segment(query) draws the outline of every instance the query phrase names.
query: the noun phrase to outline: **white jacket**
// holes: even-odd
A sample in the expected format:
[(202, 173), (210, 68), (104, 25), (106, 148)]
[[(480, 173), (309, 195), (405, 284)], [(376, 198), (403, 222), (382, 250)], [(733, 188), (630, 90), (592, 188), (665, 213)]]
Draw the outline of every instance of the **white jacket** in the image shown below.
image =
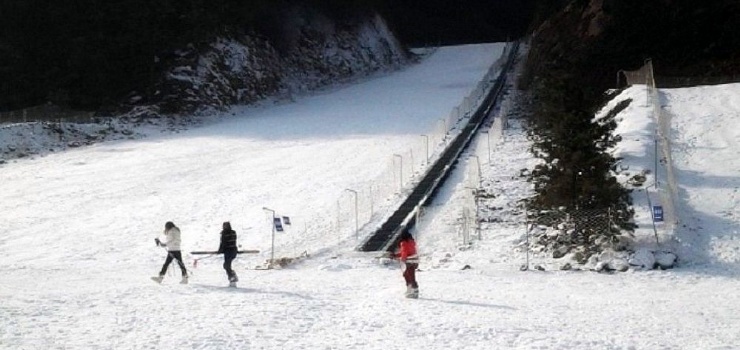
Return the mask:
[(181, 251), (181, 235), (180, 231), (177, 227), (173, 227), (165, 232), (166, 239), (165, 244), (168, 251)]

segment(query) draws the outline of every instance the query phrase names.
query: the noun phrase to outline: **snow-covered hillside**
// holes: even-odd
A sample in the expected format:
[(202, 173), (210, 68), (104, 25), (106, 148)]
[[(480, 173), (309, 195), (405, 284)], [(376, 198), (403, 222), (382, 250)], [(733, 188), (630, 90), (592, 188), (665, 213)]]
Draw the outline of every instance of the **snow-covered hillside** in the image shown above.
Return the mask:
[[(215, 38), (209, 43), (191, 44), (177, 50), (163, 58), (155, 57), (156, 71), (161, 71), (161, 76), (147, 92), (134, 91), (113, 111), (108, 107), (96, 113), (95, 123), (85, 112), (83, 117), (52, 104), (16, 111), (12, 121), (23, 115), (22, 121), (42, 119), (50, 122), (0, 125), (0, 164), (8, 160), (65, 150), (104, 141), (139, 138), (159, 128), (170, 131), (187, 128), (195, 124), (206, 122), (235, 105), (252, 105), (291, 100), (304, 94), (363, 79), (373, 74), (398, 70), (414, 60), (389, 29), (383, 18), (377, 14), (364, 16), (351, 23), (339, 23), (322, 14), (303, 8), (297, 8), (287, 13), (276, 25), (286, 32), (271, 39), (255, 33), (234, 34)], [(70, 119), (85, 120), (86, 124), (72, 123)], [(140, 125), (149, 125), (147, 130)]]
[(134, 117), (149, 117), (160, 113), (207, 114), (212, 111), (224, 111), (231, 106), (249, 104), (279, 95), (285, 99), (310, 91), (363, 77), (379, 71), (397, 69), (408, 62), (408, 54), (389, 29), (384, 19), (377, 14), (360, 17), (357, 23), (339, 23), (323, 15), (299, 7), (285, 14), (285, 18), (275, 19), (277, 28), (284, 32), (281, 43), (268, 35), (252, 33), (235, 34), (215, 39), (210, 44), (199, 47), (191, 45), (176, 51), (166, 63), (166, 68), (150, 95), (133, 93), (130, 100), (135, 108), (128, 114)]
[(646, 99), (647, 94), (643, 85), (628, 89), (611, 101), (608, 107), (612, 107), (620, 101), (631, 99), (630, 105), (619, 116), (620, 124), (616, 132), (624, 137), (617, 150), (617, 155), (624, 158), (621, 165), (623, 178), (645, 173), (646, 180), (643, 186), (636, 187), (633, 197), (637, 210), (636, 221), (640, 227), (635, 234), (642, 246), (655, 250), (666, 250), (676, 252), (683, 265), (704, 264), (708, 263), (718, 267), (734, 269), (740, 261), (740, 197), (740, 161), (737, 156), (740, 144), (740, 115), (736, 93), (740, 90), (740, 84), (723, 85), (661, 90), (660, 98), (663, 114), (670, 124), (670, 143), (678, 194), (675, 205), (676, 209), (677, 226), (673, 229), (660, 222), (653, 228), (648, 197), (652, 200), (652, 205), (661, 205), (663, 186), (655, 187), (655, 167), (658, 166), (658, 182), (666, 183), (666, 158), (660, 153), (655, 158), (655, 121), (652, 117), (653, 108)]
[[(546, 271), (518, 269), (525, 262), (524, 233), (516, 202), (530, 194), (530, 187), (519, 174), (537, 162), (527, 152), (529, 145), (514, 107), (516, 91), (509, 93), (509, 126), (499, 138), (497, 130), (484, 128), (421, 221), (416, 233), (422, 260), (419, 276), (421, 299), (403, 299), (404, 284), (397, 264), (379, 264), (374, 254), (354, 252), (359, 237), (345, 226), (336, 228), (337, 203), (350, 201), (348, 189), (366, 188), (396, 164), (411, 149), (418, 150), (438, 133), (439, 121), (464, 98), (501, 54), (502, 43), (440, 48), (420, 63), (398, 72), (275, 106), (235, 109), (221, 121), (177, 133), (104, 143), (31, 159), (13, 160), (0, 167), (0, 349), (148, 349), (171, 348), (212, 349), (525, 349), (733, 349), (740, 343), (737, 330), (740, 299), (733, 243), (738, 231), (737, 214), (737, 135), (738, 114), (730, 107), (740, 95), (740, 84), (662, 91), (666, 109), (674, 113), (674, 158), (683, 195), (680, 205), (684, 227), (662, 237), (683, 247), (682, 256), (694, 264), (667, 271), (631, 271), (612, 275), (581, 271), (560, 271), (546, 256), (531, 256), (532, 263), (546, 266)], [(627, 89), (615, 101), (633, 96), (635, 102), (619, 115), (624, 143), (619, 150), (632, 170), (651, 165), (652, 140), (647, 110), (637, 99), (646, 93), (640, 86)], [(461, 250), (460, 209), (466, 205), (470, 171), (479, 158), (485, 191), (494, 194), (497, 220), (486, 223), (470, 245)], [(194, 269), (192, 249), (216, 249), (221, 222), (230, 220), (243, 248), (261, 249), (261, 254), (240, 256), (234, 264), (241, 280), (238, 288), (228, 288), (219, 257), (201, 259)], [(192, 273), (189, 285), (180, 285), (176, 266), (171, 266), (162, 286), (151, 282), (166, 254), (152, 242), (169, 219), (182, 228), (185, 260)], [(292, 219), (291, 227), (275, 236), (277, 256), (309, 256), (282, 269), (254, 270), (271, 255), (271, 214), (264, 206)], [(653, 233), (645, 221), (647, 208), (635, 193), (640, 227), (636, 234), (647, 246)], [(388, 201), (374, 203), (377, 213), (398, 197), (391, 193)]]

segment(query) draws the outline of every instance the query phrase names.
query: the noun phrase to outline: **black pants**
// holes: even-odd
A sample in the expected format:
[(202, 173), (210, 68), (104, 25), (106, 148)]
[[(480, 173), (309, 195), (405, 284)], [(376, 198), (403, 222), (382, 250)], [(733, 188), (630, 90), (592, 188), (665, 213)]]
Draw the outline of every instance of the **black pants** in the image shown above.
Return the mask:
[(233, 250), (231, 251), (225, 251), (224, 254), (224, 262), (223, 267), (226, 272), (229, 279), (230, 280), (236, 275), (232, 268), (232, 261), (236, 258), (237, 254), (237, 251)]
[(164, 264), (159, 274), (160, 276), (164, 276), (166, 272), (168, 267), (174, 258), (176, 260), (181, 270), (183, 278), (187, 276), (187, 271), (183, 262), (182, 258), (181, 251), (168, 251), (168, 254)]
[(407, 286), (409, 286), (413, 288), (418, 288), (418, 284), (417, 284), (415, 276), (415, 272), (418, 267), (418, 263), (407, 263), (409, 262), (405, 263), (405, 269), (403, 273), (403, 276), (405, 280)]

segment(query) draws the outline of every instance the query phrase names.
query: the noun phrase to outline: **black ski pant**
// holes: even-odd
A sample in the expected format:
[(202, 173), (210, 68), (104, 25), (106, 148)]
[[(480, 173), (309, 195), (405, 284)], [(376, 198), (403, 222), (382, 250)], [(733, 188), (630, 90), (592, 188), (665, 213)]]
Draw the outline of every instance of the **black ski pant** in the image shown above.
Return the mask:
[(403, 276), (405, 280), (407, 286), (417, 289), (418, 285), (416, 281), (415, 273), (418, 267), (418, 263), (412, 263), (406, 262), (405, 264), (405, 268), (403, 272)]
[(236, 274), (233, 270), (232, 267), (232, 261), (236, 258), (237, 254), (237, 250), (230, 250), (224, 252), (224, 262), (223, 267), (227, 274), (227, 278), (228, 277), (230, 281)]
[(165, 275), (169, 265), (173, 260), (176, 260), (181, 270), (183, 278), (187, 276), (187, 271), (183, 262), (182, 258), (181, 251), (168, 251), (168, 254), (164, 264), (159, 274), (161, 276)]

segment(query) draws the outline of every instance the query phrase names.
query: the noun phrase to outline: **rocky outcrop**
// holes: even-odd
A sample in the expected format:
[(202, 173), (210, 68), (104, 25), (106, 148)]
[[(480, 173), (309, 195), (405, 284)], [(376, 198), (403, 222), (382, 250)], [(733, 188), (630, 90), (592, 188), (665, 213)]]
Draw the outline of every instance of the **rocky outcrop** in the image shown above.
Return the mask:
[(398, 68), (408, 61), (409, 55), (389, 30), (384, 20), (377, 14), (367, 15), (364, 20), (354, 23), (337, 23), (319, 13), (298, 10), (287, 17), (278, 43), (255, 33), (220, 37), (201, 47), (193, 45), (177, 51), (169, 69), (163, 75), (150, 97), (131, 96), (129, 115), (146, 116), (156, 116), (160, 114), (191, 114), (224, 109), (237, 104), (250, 104), (270, 97), (281, 98), (291, 98), (295, 94), (350, 80), (382, 70)]

